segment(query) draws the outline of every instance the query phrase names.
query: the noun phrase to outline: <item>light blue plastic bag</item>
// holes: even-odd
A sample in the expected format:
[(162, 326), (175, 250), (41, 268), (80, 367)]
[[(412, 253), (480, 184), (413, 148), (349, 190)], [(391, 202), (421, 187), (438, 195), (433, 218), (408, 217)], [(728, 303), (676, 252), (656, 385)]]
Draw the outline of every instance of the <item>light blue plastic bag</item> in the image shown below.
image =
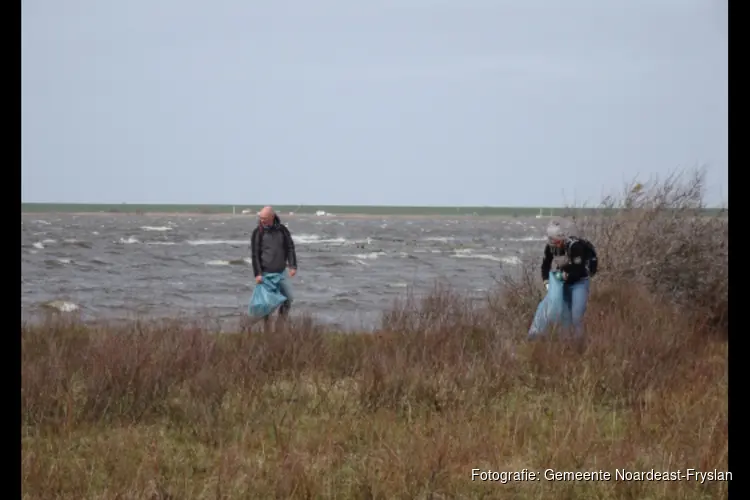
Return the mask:
[(249, 315), (255, 317), (264, 317), (271, 314), (288, 299), (280, 292), (279, 284), (284, 277), (282, 273), (269, 273), (264, 275), (261, 283), (256, 284), (249, 304), (248, 311)]
[(549, 274), (548, 288), (546, 296), (540, 303), (535, 314), (533, 322), (529, 332), (529, 337), (534, 337), (538, 335), (544, 334), (546, 330), (554, 324), (564, 328), (569, 327), (572, 323), (571, 311), (567, 306), (564, 299), (564, 283), (560, 274), (554, 272)]

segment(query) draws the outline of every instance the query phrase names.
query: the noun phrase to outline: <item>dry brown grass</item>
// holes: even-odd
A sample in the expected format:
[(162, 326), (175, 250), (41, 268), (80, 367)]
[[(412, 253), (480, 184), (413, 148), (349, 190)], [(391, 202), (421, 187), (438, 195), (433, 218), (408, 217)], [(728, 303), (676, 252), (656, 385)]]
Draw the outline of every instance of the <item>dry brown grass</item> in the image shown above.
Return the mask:
[(472, 481), (472, 469), (503, 471), (646, 471), (727, 471), (727, 343), (719, 336), (725, 326), (686, 314), (683, 301), (658, 285), (658, 276), (645, 271), (630, 275), (608, 258), (619, 238), (598, 243), (607, 271), (595, 286), (587, 318), (588, 338), (583, 346), (555, 340), (530, 343), (523, 341), (539, 295), (536, 275), (479, 306), (441, 287), (424, 300), (412, 299), (392, 309), (378, 334), (330, 334), (304, 318), (273, 334), (215, 335), (198, 325), (171, 323), (87, 326), (58, 319), (22, 327), (22, 485), (24, 498), (180, 499), (205, 498), (544, 498), (567, 499), (608, 498), (726, 498), (727, 481), (533, 481), (508, 483)]

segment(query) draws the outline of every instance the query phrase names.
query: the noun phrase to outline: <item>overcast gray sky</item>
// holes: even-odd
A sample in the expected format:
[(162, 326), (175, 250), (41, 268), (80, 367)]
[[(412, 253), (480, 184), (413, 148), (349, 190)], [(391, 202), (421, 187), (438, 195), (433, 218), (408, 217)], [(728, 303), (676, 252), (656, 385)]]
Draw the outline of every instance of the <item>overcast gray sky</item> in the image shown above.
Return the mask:
[(728, 142), (727, 0), (376, 0), (272, 0), (125, 0), (22, 0), (22, 200), (28, 202), (476, 205), (556, 206), (573, 201), (595, 202), (627, 179), (698, 165), (709, 166), (709, 201), (718, 203), (726, 198)]

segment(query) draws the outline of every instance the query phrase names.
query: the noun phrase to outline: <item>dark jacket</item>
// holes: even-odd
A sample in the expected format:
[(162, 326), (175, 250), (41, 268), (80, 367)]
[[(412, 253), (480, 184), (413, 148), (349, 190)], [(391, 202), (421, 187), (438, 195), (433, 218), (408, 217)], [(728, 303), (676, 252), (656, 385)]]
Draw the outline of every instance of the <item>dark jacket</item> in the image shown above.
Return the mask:
[(567, 262), (558, 269), (561, 271), (567, 273), (568, 277), (566, 281), (567, 284), (572, 284), (586, 277), (591, 277), (595, 275), (597, 271), (598, 265), (597, 255), (594, 246), (588, 240), (576, 238), (568, 238), (562, 248), (548, 245), (550, 244), (545, 245), (543, 261), (541, 266), (542, 278), (544, 281), (548, 281), (552, 263), (555, 257), (566, 257)]
[(279, 217), (275, 214), (273, 225), (269, 228), (264, 228), (259, 224), (253, 231), (251, 237), (251, 248), (252, 264), (254, 275), (258, 276), (264, 273), (279, 273), (284, 271), (288, 265), (292, 269), (297, 269), (297, 262), (294, 244), (291, 234), (285, 226), (281, 224)]

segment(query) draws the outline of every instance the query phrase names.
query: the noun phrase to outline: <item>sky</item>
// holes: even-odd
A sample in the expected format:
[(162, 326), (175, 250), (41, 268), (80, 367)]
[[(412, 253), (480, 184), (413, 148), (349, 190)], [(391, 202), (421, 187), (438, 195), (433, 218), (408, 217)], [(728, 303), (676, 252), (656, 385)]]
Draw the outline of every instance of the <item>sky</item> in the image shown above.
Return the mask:
[(726, 203), (728, 152), (728, 37), (726, 0), (381, 0), (361, 3), (348, 0), (212, 0), (129, 0), (123, 3), (94, 0), (24, 0), (22, 4), (22, 202), (512, 206), (560, 206), (572, 203), (595, 203), (633, 178), (644, 180), (680, 169), (707, 167), (707, 202)]

